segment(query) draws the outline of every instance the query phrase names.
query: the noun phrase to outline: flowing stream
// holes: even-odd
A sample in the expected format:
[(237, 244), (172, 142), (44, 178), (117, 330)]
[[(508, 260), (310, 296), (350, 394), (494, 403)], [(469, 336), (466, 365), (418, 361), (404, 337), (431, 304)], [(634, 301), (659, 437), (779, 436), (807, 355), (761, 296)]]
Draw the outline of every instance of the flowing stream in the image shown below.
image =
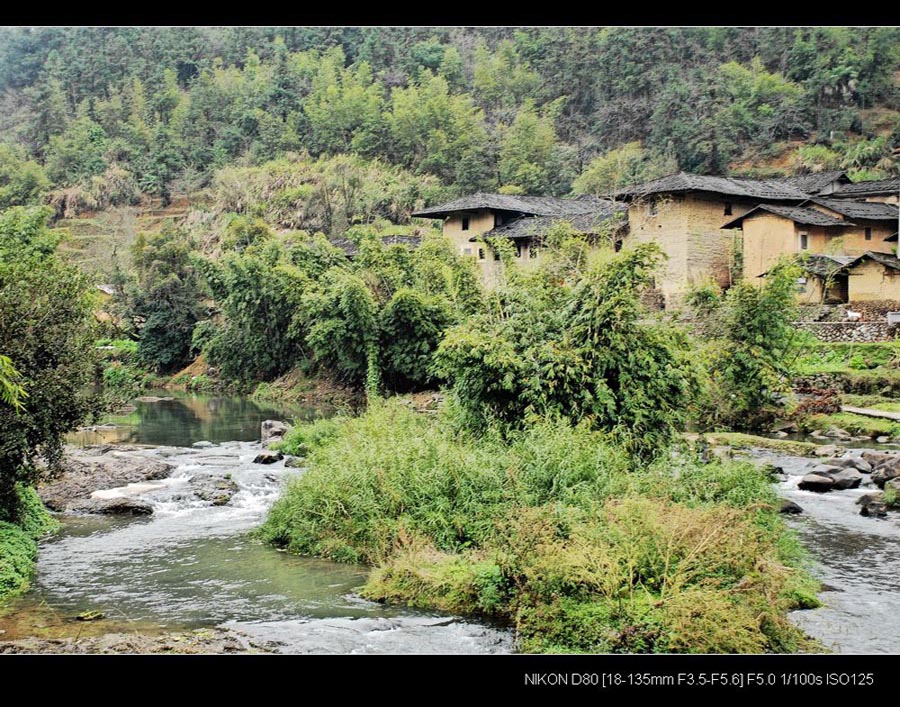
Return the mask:
[[(447, 616), (386, 607), (363, 599), (355, 593), (366, 578), (366, 568), (291, 555), (260, 544), (247, 534), (260, 524), (287, 476), (303, 472), (285, 468), (283, 462), (267, 465), (254, 464), (261, 420), (309, 417), (314, 412), (259, 407), (247, 400), (181, 395), (172, 400), (140, 403), (132, 414), (108, 421), (117, 425), (77, 434), (80, 443), (135, 442), (150, 445), (137, 453), (172, 463), (176, 470), (166, 479), (121, 489), (122, 494), (138, 493), (155, 507), (152, 516), (133, 518), (74, 516), (65, 518), (61, 531), (41, 545), (36, 575), (30, 591), (6, 607), (0, 617), (4, 640), (33, 636), (52, 637), (139, 630), (148, 633), (224, 625), (260, 640), (276, 643), (283, 652), (495, 653), (512, 651), (511, 632)], [(191, 479), (204, 475), (229, 476), (240, 488), (227, 505), (212, 506), (189, 493)], [(88, 622), (72, 620), (87, 611), (102, 612), (104, 619)], [(207, 441), (198, 448), (184, 445)]]
[[(94, 635), (126, 631), (151, 634), (184, 629), (227, 625), (254, 639), (275, 643), (282, 652), (503, 653), (514, 650), (510, 631), (448, 616), (383, 606), (363, 599), (356, 593), (366, 577), (366, 568), (289, 555), (258, 543), (248, 533), (261, 522), (288, 475), (303, 472), (285, 468), (282, 462), (270, 465), (253, 464), (262, 419), (311, 418), (322, 411), (261, 406), (245, 399), (172, 393), (175, 399), (137, 403), (134, 412), (109, 418), (104, 425), (72, 436), (76, 444), (123, 443), (147, 445), (137, 453), (169, 462), (177, 467), (168, 479), (121, 490), (124, 494), (138, 493), (155, 507), (152, 516), (134, 518), (67, 516), (60, 531), (42, 544), (31, 591), (8, 604), (0, 613), (1, 639)], [(900, 653), (900, 514), (881, 520), (859, 516), (855, 500), (872, 487), (821, 494), (797, 489), (798, 480), (818, 461), (757, 450), (751, 454), (783, 468), (785, 475), (779, 493), (801, 505), (805, 513), (789, 519), (816, 562), (815, 571), (824, 583), (823, 608), (792, 613), (792, 619), (832, 651), (848, 653)], [(202, 475), (227, 476), (238, 484), (238, 491), (227, 505), (213, 507), (189, 492), (191, 482)], [(100, 611), (105, 618), (89, 622), (74, 621), (77, 614)]]

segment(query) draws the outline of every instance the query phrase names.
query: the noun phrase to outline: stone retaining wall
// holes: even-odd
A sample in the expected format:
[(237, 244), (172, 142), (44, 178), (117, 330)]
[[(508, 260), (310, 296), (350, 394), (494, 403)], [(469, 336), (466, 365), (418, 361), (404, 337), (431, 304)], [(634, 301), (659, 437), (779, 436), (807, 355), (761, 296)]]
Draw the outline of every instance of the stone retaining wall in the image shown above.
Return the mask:
[(805, 321), (803, 322), (795, 322), (794, 326), (798, 329), (810, 332), (820, 340), (828, 342), (878, 342), (895, 340), (899, 327), (895, 325), (889, 325), (884, 321), (830, 322), (819, 322)]

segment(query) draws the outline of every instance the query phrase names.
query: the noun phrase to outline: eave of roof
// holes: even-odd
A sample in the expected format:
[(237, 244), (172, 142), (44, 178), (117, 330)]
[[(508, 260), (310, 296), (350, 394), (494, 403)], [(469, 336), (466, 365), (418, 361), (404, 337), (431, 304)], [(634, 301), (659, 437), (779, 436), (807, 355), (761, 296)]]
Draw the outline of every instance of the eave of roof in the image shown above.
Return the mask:
[(732, 196), (764, 200), (787, 201), (802, 201), (810, 198), (810, 194), (779, 180), (760, 180), (698, 175), (681, 172), (615, 191), (613, 195), (626, 201), (640, 197), (663, 193), (708, 192)]
[(837, 198), (863, 196), (890, 195), (896, 195), (900, 196), (900, 177), (893, 177), (888, 179), (878, 180), (872, 180), (857, 182), (843, 186), (832, 194), (830, 196)]
[(853, 219), (872, 221), (897, 221), (900, 214), (899, 205), (889, 203), (856, 201), (845, 199), (835, 199), (823, 197), (816, 197), (801, 205), (808, 203), (814, 203)]
[(825, 214), (816, 210), (800, 207), (760, 204), (741, 216), (735, 218), (725, 223), (721, 229), (739, 228), (745, 219), (761, 212), (770, 213), (799, 223), (824, 227), (843, 227), (856, 225), (854, 223)]

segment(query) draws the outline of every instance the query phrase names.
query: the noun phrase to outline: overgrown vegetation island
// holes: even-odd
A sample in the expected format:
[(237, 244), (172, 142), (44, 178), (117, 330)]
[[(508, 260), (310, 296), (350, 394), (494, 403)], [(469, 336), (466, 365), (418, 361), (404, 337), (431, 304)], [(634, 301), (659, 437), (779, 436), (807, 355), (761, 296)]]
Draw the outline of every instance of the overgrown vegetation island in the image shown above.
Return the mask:
[[(0, 515), (0, 600), (26, 588), (39, 538), (54, 526), (33, 488), (62, 462), (64, 433), (156, 385), (229, 390), (264, 397), (340, 400), (341, 415), (295, 426), (278, 445), (306, 466), (287, 486), (257, 535), (289, 551), (373, 566), (363, 594), (378, 600), (484, 617), (515, 627), (519, 650), (563, 652), (792, 652), (821, 649), (786, 618), (787, 611), (818, 604), (804, 551), (781, 517), (771, 468), (710, 453), (712, 434), (739, 446), (738, 432), (768, 431), (776, 420), (810, 431), (839, 427), (876, 436), (900, 433), (890, 421), (840, 412), (841, 403), (891, 411), (900, 382), (895, 343), (827, 344), (798, 329), (798, 281), (810, 267), (786, 251), (765, 261), (765, 277), (744, 277), (739, 249), (729, 252), (725, 278), (696, 277), (661, 309), (656, 296), (675, 256), (661, 235), (622, 237), (638, 208), (633, 185), (676, 172), (771, 179), (834, 173), (827, 190), (879, 183), (889, 196), (861, 216), (886, 220), (900, 143), (900, 32), (895, 29), (743, 29), (40, 28), (0, 30)], [(507, 199), (483, 229), (462, 216), (450, 236), (426, 209), (477, 192)], [(799, 225), (804, 217), (869, 238), (868, 226), (819, 215), (809, 184), (779, 187), (784, 204), (766, 213)], [(716, 215), (716, 230), (733, 218), (731, 200)], [(888, 227), (876, 251), (894, 260)]]

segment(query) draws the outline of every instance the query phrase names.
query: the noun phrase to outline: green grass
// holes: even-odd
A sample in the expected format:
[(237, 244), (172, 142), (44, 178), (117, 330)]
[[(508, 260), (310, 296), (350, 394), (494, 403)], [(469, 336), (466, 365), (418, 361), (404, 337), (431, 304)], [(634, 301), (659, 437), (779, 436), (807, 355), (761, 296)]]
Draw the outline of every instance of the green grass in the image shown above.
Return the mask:
[(815, 430), (825, 430), (833, 426), (843, 429), (854, 435), (865, 435), (873, 438), (884, 435), (891, 436), (900, 436), (900, 422), (884, 419), (865, 416), (852, 413), (841, 412), (837, 413), (810, 415), (798, 423), (801, 430), (807, 432)]
[(900, 346), (892, 342), (875, 342), (873, 343), (817, 343), (808, 347), (797, 359), (797, 372), (801, 375), (809, 375), (817, 373), (830, 373), (859, 370), (868, 370), (895, 366), (900, 353)]
[(29, 487), (19, 487), (20, 511), (16, 523), (9, 522), (9, 518), (0, 517), (0, 602), (27, 589), (37, 554), (37, 538), (55, 530), (59, 525), (42, 504), (35, 490)]
[(858, 395), (848, 394), (842, 396), (842, 403), (850, 406), (875, 409), (887, 412), (900, 412), (900, 400), (893, 398), (875, 395)]
[(750, 449), (755, 448), (768, 449), (795, 456), (814, 456), (815, 451), (820, 445), (813, 443), (783, 439), (771, 438), (736, 432), (716, 432), (703, 435), (705, 439), (711, 443), (741, 449)]
[(643, 652), (743, 652), (794, 651), (811, 645), (785, 617), (787, 609), (815, 604), (816, 584), (804, 573), (802, 553), (776, 511), (778, 501), (765, 471), (745, 462), (700, 463), (688, 446), (663, 463), (639, 468), (601, 433), (555, 421), (542, 421), (505, 439), (494, 429), (477, 438), (461, 432), (441, 415), (419, 415), (398, 402), (376, 403), (362, 417), (320, 421), (293, 429), (281, 448), (306, 456), (309, 471), (291, 481), (258, 533), (265, 540), (294, 552), (374, 565), (363, 594), (377, 600), (492, 617), (515, 626), (524, 651)]

